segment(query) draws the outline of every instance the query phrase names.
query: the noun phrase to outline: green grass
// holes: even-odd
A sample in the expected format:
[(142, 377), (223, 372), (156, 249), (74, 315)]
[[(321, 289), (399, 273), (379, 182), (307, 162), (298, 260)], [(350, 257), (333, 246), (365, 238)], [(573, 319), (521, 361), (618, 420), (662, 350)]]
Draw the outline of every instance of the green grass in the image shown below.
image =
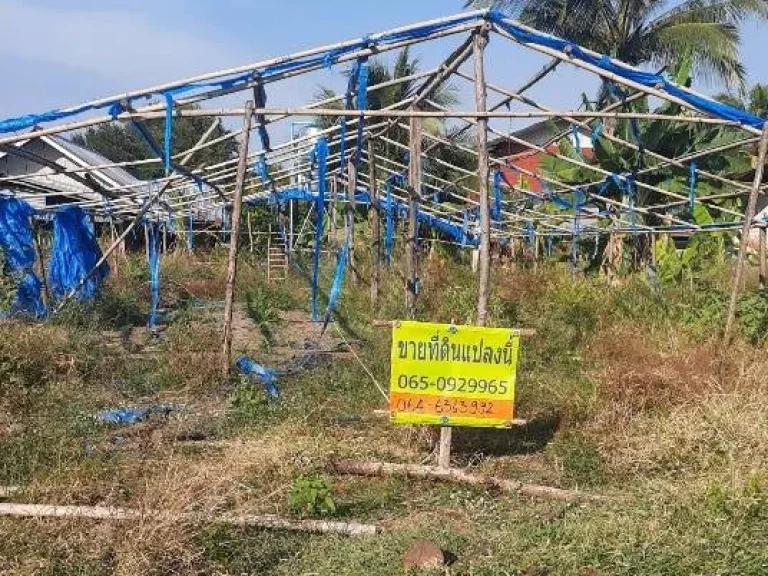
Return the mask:
[[(219, 374), (217, 314), (196, 304), (204, 297), (217, 300), (225, 270), (221, 254), (206, 254), (205, 261), (174, 256), (164, 261), (164, 305), (175, 310), (160, 342), (148, 341), (148, 353), (108, 345), (103, 334), (129, 326), (143, 327), (148, 306), (144, 266), (133, 258), (94, 305), (74, 305), (52, 325), (7, 324), (0, 328), (0, 483), (27, 487), (17, 500), (73, 504), (265, 513), (319, 516), (321, 510), (291, 510), (291, 493), (304, 477), (325, 477), (335, 508), (333, 519), (377, 523), (386, 529), (379, 537), (360, 539), (189, 523), (108, 525), (92, 522), (4, 520), (0, 524), (0, 574), (297, 574), (381, 576), (403, 574), (402, 557), (413, 539), (425, 536), (455, 556), (450, 575), (596, 575), (763, 574), (768, 570), (768, 454), (768, 409), (763, 342), (768, 324), (763, 295), (748, 291), (740, 303), (741, 336), (718, 372), (709, 364), (722, 312), (722, 284), (656, 286), (640, 275), (613, 289), (596, 277), (572, 278), (567, 269), (547, 264), (538, 272), (511, 270), (495, 275), (489, 314), (494, 325), (535, 328), (537, 333), (523, 341), (517, 387), (517, 415), (530, 425), (507, 431), (455, 430), (454, 462), (480, 473), (621, 496), (619, 502), (584, 506), (528, 499), (447, 483), (399, 478), (354, 478), (330, 474), (325, 466), (331, 456), (416, 463), (431, 461), (435, 437), (421, 428), (395, 428), (373, 411), (386, 406), (367, 372), (352, 355), (318, 357), (301, 372), (280, 377), (281, 402), (270, 401), (258, 385), (224, 381)], [(475, 278), (464, 265), (439, 255), (425, 262), (418, 318), (444, 322), (471, 322), (475, 309)], [(389, 356), (389, 331), (371, 326), (368, 286), (347, 284), (338, 312), (338, 324), (373, 377), (387, 388)], [(256, 323), (281, 338), (280, 312), (308, 311), (308, 291), (301, 278), (269, 285), (253, 264), (246, 261), (237, 295)], [(104, 407), (153, 404), (163, 400), (180, 406), (173, 416), (122, 429), (100, 425), (90, 415)], [(403, 280), (394, 268), (382, 272), (382, 319), (404, 317)], [(329, 286), (333, 265), (329, 260), (323, 268), (323, 287)], [(257, 361), (276, 367), (267, 347)], [(196, 435), (209, 442), (174, 441)]]

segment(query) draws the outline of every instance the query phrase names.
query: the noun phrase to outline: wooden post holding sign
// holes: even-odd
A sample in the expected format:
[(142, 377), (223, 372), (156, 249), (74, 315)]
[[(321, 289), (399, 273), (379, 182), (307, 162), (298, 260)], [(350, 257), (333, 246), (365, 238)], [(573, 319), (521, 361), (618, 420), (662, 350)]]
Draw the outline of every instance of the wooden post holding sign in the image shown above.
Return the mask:
[(513, 426), (515, 386), (521, 331), (513, 329), (447, 325), (402, 321), (394, 325), (391, 358), (390, 407), (391, 421), (396, 424), (422, 424), (448, 426), (505, 428)]

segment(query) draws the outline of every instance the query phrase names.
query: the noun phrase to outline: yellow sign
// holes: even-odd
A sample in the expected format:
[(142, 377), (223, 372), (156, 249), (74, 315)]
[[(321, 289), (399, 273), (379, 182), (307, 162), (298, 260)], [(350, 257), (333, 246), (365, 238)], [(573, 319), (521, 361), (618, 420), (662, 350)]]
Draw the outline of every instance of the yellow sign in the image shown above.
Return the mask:
[(514, 393), (520, 336), (518, 331), (509, 329), (458, 326), (402, 321), (394, 326), (391, 356), (390, 408), (392, 422), (398, 424), (430, 424), (448, 426), (487, 427), (511, 427), (514, 414)]

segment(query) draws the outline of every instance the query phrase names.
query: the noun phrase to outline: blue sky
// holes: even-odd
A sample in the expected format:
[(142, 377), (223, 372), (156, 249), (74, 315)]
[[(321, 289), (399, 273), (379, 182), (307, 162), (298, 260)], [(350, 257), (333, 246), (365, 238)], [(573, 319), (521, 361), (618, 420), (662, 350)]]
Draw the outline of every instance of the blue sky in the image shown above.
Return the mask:
[[(0, 12), (3, 16), (3, 31), (0, 35), (0, 74), (3, 80), (0, 96), (0, 118), (42, 111), (198, 73), (251, 62), (402, 25), (460, 11), (461, 0), (297, 0), (282, 2), (275, 0), (56, 0), (0, 0)], [(508, 88), (520, 84), (546, 61), (539, 56), (527, 57), (521, 49), (493, 45), (489, 55), (489, 79)], [(578, 105), (580, 91), (591, 91), (595, 82), (579, 72), (564, 71), (534, 94), (553, 106), (569, 107)], [(752, 81), (768, 81), (765, 34), (753, 23), (744, 27), (743, 59)], [(272, 105), (297, 104), (309, 99), (318, 84), (339, 86), (338, 70), (293, 82), (270, 93)], [(438, 62), (457, 45), (454, 39), (418, 49), (425, 67)]]

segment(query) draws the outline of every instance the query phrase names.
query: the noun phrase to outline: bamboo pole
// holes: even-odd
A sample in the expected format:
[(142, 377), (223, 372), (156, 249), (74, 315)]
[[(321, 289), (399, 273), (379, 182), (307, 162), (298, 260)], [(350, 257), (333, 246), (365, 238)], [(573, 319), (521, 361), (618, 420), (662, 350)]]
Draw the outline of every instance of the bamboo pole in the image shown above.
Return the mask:
[(240, 145), (238, 170), (232, 209), (231, 229), (226, 284), (223, 339), (222, 372), (224, 378), (228, 377), (231, 363), (232, 337), (232, 320), (237, 272), (237, 260), (239, 245), (239, 235), (242, 206), (242, 197), (246, 174), (250, 129), (253, 116), (252, 109), (254, 104), (249, 100), (246, 104), (246, 111), (243, 121), (243, 129)]
[(332, 472), (365, 476), (404, 476), (410, 478), (429, 478), (481, 487), (485, 487), (536, 498), (573, 502), (609, 502), (615, 499), (605, 496), (589, 494), (573, 490), (567, 490), (544, 486), (524, 483), (514, 480), (510, 480), (471, 474), (463, 470), (446, 467), (437, 467), (408, 464), (399, 464), (380, 462), (362, 462), (351, 460), (335, 460), (329, 466)]
[[(480, 240), (478, 294), (477, 309), (477, 325), (486, 326), (490, 278), (490, 220), (488, 190), (488, 176), (489, 168), (487, 132), (487, 120), (483, 118), (477, 118), (477, 149), (478, 167), (477, 171), (480, 219)], [(482, 32), (475, 32), (473, 41), (475, 77), (475, 98), (477, 111), (481, 113), (486, 112), (487, 100), (487, 90), (485, 81), (484, 60), (484, 51), (488, 42), (487, 29)]]
[(370, 209), (372, 242), (371, 243), (371, 300), (372, 316), (377, 317), (379, 309), (379, 285), (381, 250), (381, 217), (379, 191), (377, 180), (377, 166), (375, 148), (375, 144), (372, 138), (368, 138), (367, 142), (368, 152), (368, 163), (369, 185), (371, 196), (371, 211)]
[(347, 188), (346, 225), (349, 242), (349, 249), (348, 253), (349, 263), (352, 272), (351, 276), (352, 284), (357, 285), (360, 279), (355, 260), (355, 237), (354, 225), (356, 206), (355, 197), (357, 186), (357, 167), (352, 156), (347, 162), (347, 173), (348, 177)]
[(758, 192), (762, 182), (768, 149), (768, 121), (764, 126), (759, 147), (756, 170), (752, 189), (748, 201), (743, 227), (741, 233), (739, 250), (732, 280), (730, 301), (726, 321), (723, 340), (724, 347), (727, 347), (730, 341), (739, 296), (741, 289), (744, 267), (751, 229), (755, 215)]
[(409, 190), (409, 210), (408, 229), (406, 247), (406, 265), (407, 269), (406, 290), (406, 307), (409, 318), (415, 318), (418, 293), (418, 247), (417, 243), (418, 225), (417, 214), (421, 198), (422, 166), (421, 162), (422, 144), (422, 124), (420, 118), (413, 116), (410, 122), (410, 150), (408, 184)]
[(242, 526), (253, 526), (267, 529), (282, 530), (327, 534), (338, 534), (352, 536), (370, 536), (378, 534), (381, 530), (377, 526), (350, 522), (315, 520), (292, 520), (273, 515), (238, 515), (228, 514), (217, 516), (201, 514), (172, 514), (159, 511), (149, 511), (110, 507), (88, 506), (70, 506), (0, 503), (0, 516), (44, 518), (85, 519), (111, 521), (137, 521), (152, 520), (178, 522), (206, 522)]

